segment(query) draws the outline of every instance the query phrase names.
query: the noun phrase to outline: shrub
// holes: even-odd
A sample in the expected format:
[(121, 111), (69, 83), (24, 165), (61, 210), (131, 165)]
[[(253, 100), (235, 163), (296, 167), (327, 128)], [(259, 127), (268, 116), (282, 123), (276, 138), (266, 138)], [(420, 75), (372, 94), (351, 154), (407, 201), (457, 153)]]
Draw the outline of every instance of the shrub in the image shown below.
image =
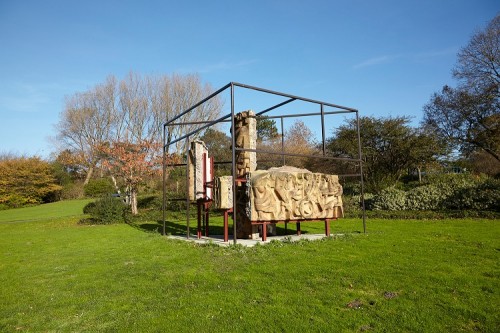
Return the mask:
[(471, 210), (483, 210), (500, 211), (500, 180), (494, 179), (487, 179), (486, 181), (479, 183), (474, 186), (460, 188), (445, 202), (446, 208), (450, 209)]
[(145, 209), (157, 209), (161, 210), (162, 208), (162, 195), (157, 196), (151, 195), (149, 196), (145, 196), (138, 198), (138, 208)]
[(406, 209), (411, 210), (434, 210), (439, 208), (442, 202), (445, 197), (442, 190), (438, 187), (434, 185), (425, 185), (414, 188), (410, 190), (406, 193)]
[[(417, 211), (410, 210), (400, 211), (381, 211), (383, 210), (371, 211), (367, 210), (365, 213), (368, 218), (393, 219), (434, 220), (444, 219), (463, 218), (473, 218), (496, 219), (500, 219), (500, 212), (476, 210), (457, 210)], [(345, 217), (354, 218), (362, 218), (362, 211), (356, 212), (347, 212)]]
[(51, 165), (37, 157), (18, 157), (0, 161), (0, 204), (13, 208), (42, 203), (46, 200), (53, 199), (56, 192), (60, 191), (62, 187), (56, 183), (56, 179), (52, 173)]
[(406, 210), (406, 192), (405, 192), (394, 187), (388, 187), (380, 192), (380, 193), (373, 198), (373, 202), (371, 204), (371, 209), (376, 210)]
[[(361, 195), (344, 195), (342, 199), (343, 200), (343, 204), (344, 212), (355, 212), (362, 211), (361, 199)], [(365, 193), (364, 196), (365, 204), (365, 208), (368, 209), (371, 207), (374, 196), (373, 194), (369, 193)]]
[(75, 183), (70, 183), (63, 186), (63, 188), (60, 193), (60, 199), (63, 200), (80, 199), (84, 197), (84, 191), (82, 183), (77, 182)]
[(125, 221), (125, 214), (126, 206), (121, 199), (112, 197), (108, 195), (101, 198), (94, 202), (94, 205), (89, 204), (85, 206), (84, 211), (85, 213), (85, 209), (89, 212), (92, 218), (92, 222), (96, 224), (110, 224), (117, 223)]
[(110, 194), (114, 192), (114, 186), (109, 178), (100, 178), (98, 179), (93, 179), (89, 181), (89, 183), (84, 186), (84, 191), (86, 196), (91, 197), (101, 197)]
[(418, 211), (437, 211), (480, 210), (499, 211), (500, 193), (500, 180), (466, 174), (447, 174), (431, 177), (431, 183), (414, 187), (407, 187), (410, 189), (405, 191), (392, 187), (387, 188), (382, 191), (371, 200), (366, 200), (366, 209), (393, 211), (401, 210)]
[(94, 201), (95, 202), (90, 202), (83, 207), (83, 213), (86, 214), (92, 214), (94, 211), (96, 206), (96, 202)]

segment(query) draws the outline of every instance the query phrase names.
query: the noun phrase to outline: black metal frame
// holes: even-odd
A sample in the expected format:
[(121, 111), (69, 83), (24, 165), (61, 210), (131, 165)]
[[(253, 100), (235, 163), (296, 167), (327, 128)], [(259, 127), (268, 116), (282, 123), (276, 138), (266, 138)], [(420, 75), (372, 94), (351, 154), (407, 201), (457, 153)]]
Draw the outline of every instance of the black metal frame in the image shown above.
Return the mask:
[[(236, 155), (236, 151), (248, 151), (273, 155), (280, 155), (284, 164), (286, 156), (307, 157), (348, 161), (359, 163), (360, 174), (340, 175), (347, 177), (360, 177), (361, 195), (363, 230), (366, 234), (366, 220), (364, 194), (363, 167), (360, 131), (359, 111), (356, 109), (275, 91), (235, 82), (231, 82), (226, 85), (186, 110), (171, 119), (166, 121), (163, 125), (163, 205), (162, 209), (163, 229), (163, 235), (166, 235), (166, 212), (167, 208), (166, 191), (166, 167), (175, 165), (167, 165), (167, 151), (170, 146), (182, 140), (186, 140), (186, 157), (189, 149), (189, 138), (195, 134), (220, 122), (231, 122), (231, 128), (235, 128), (234, 118), (235, 114), (234, 105), (235, 99), (234, 95), (236, 87), (247, 89), (288, 98), (287, 100), (261, 111), (256, 114), (256, 118), (296, 100), (320, 105), (320, 112), (271, 116), (265, 116), (269, 119), (281, 119), (281, 128), (283, 136), (283, 119), (292, 117), (321, 116), (322, 140), (322, 156), (301, 154), (292, 154), (284, 152), (284, 139), (282, 135), (282, 152), (275, 152), (258, 149), (252, 149), (236, 148), (235, 137), (234, 133), (231, 134), (232, 144), (232, 161), (227, 163), (232, 163), (233, 187), (233, 203), (236, 203)], [(358, 159), (334, 157), (326, 155), (325, 123), (324, 119), (325, 115), (340, 114), (355, 113), (356, 117), (358, 148)], [(174, 122), (211, 99), (226, 91), (230, 88), (231, 104), (231, 112), (213, 121), (181, 122)], [(172, 126), (188, 125), (189, 124), (198, 124), (202, 126), (166, 144), (166, 128)], [(233, 243), (237, 244), (237, 231), (236, 227), (237, 207), (235, 204), (233, 210)], [(189, 193), (186, 197), (186, 207), (187, 237), (189, 240), (189, 212), (190, 200)], [(186, 184), (188, 187), (189, 177), (189, 163), (181, 163), (174, 166), (186, 166), (187, 170), (186, 175)], [(324, 109), (325, 106), (339, 109), (335, 111), (325, 112)]]

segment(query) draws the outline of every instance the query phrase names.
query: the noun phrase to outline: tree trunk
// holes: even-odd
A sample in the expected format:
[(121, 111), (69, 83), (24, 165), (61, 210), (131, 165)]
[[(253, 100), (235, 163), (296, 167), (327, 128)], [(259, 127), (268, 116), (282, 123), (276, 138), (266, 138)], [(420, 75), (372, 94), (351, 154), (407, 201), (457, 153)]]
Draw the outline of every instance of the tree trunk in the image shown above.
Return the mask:
[(90, 179), (91, 179), (94, 169), (94, 167), (92, 166), (90, 166), (87, 172), (87, 174), (83, 184), (84, 186), (88, 184)]
[(423, 182), (422, 181), (422, 177), (421, 168), (419, 167), (417, 167), (418, 179), (419, 183)]
[(137, 201), (137, 191), (133, 186), (130, 192), (130, 199), (131, 211), (132, 215), (136, 215), (138, 214)]
[(114, 187), (116, 191), (116, 193), (121, 194), (120, 191), (119, 187), (117, 186), (117, 182), (115, 177), (114, 176), (114, 175), (109, 176), (111, 177)]

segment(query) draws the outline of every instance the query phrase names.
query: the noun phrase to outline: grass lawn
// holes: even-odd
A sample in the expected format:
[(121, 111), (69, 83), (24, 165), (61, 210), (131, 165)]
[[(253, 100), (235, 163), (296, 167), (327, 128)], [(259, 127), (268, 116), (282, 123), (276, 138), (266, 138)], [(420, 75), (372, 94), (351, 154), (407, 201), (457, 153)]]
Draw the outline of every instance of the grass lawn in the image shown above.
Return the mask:
[(0, 211), (0, 223), (7, 222), (24, 222), (52, 218), (56, 218), (72, 216), (78, 216), (82, 214), (82, 207), (93, 199), (83, 199), (81, 200), (72, 200), (56, 202), (37, 206)]
[[(25, 210), (0, 211), (0, 332), (87, 332), (91, 331), (146, 332), (280, 332), (362, 332), (500, 332), (500, 225), (498, 220), (475, 220), (469, 219), (429, 221), (368, 220), (368, 234), (361, 234), (361, 222), (356, 219), (344, 219), (332, 224), (332, 232), (345, 234), (320, 241), (288, 243), (275, 242), (255, 248), (204, 246), (168, 239), (154, 231), (161, 226), (153, 220), (143, 219), (136, 228), (125, 224), (106, 226), (81, 226), (71, 205), (83, 207), (85, 201), (61, 203), (52, 215), (42, 206)], [(303, 231), (322, 233), (323, 225), (303, 225)]]

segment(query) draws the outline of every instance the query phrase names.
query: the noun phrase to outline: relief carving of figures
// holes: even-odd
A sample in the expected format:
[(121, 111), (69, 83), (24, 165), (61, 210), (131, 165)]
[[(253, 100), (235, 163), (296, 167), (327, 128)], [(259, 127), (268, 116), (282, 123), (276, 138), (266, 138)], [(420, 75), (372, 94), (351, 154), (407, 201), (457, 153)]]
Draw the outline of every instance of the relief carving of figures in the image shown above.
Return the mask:
[[(251, 220), (266, 221), (292, 220), (340, 217), (342, 210), (342, 203), (341, 199), (342, 189), (337, 176), (317, 173), (305, 172), (293, 172), (293, 167), (291, 172), (279, 171), (259, 171), (252, 173), (250, 201), (251, 209), (249, 209)], [(291, 167), (285, 167), (286, 171)]]

